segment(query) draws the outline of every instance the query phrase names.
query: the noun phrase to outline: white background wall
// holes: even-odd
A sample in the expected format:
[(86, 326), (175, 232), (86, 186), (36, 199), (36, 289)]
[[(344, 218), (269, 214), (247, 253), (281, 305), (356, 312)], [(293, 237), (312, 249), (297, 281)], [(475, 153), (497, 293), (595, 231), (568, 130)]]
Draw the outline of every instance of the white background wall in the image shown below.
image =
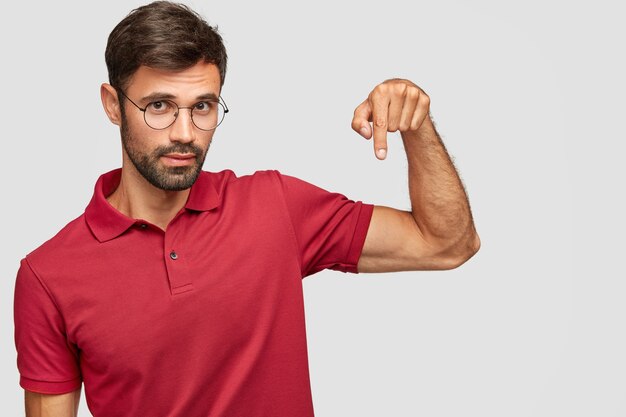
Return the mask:
[[(406, 161), (400, 138), (392, 134), (387, 161), (376, 160), (371, 145), (350, 130), (351, 113), (377, 83), (392, 77), (410, 78), (430, 94), (432, 115), (467, 187), (483, 247), (463, 268), (448, 272), (414, 272), (350, 275), (327, 270), (304, 280), (313, 397), (317, 416), (626, 416), (626, 367), (624, 243), (624, 111), (625, 81), (623, 6), (621, 2), (525, 1), (321, 1), (304, 3), (272, 0), (260, 2), (196, 1), (187, 3), (220, 28), (231, 58), (223, 95), (232, 111), (216, 134), (204, 168), (213, 172), (229, 168), (241, 176), (259, 169), (275, 169), (366, 202), (409, 210)], [(84, 210), (98, 175), (120, 165), (119, 134), (100, 109), (99, 84), (107, 80), (103, 54), (109, 31), (139, 2), (114, 0), (106, 2), (9, 2), (1, 12), (0, 174), (2, 179), (0, 290), (0, 401), (3, 415), (23, 415), (23, 396), (15, 361), (12, 312), (14, 282), (19, 260)], [(79, 416), (89, 416), (83, 394)]]

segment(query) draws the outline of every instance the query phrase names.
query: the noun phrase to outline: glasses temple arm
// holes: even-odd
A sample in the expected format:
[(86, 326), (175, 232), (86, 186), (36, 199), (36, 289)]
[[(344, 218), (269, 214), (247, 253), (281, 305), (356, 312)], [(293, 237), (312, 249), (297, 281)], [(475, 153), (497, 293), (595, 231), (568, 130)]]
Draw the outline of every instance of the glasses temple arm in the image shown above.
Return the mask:
[(225, 113), (228, 113), (229, 111), (228, 107), (224, 100), (222, 96), (220, 94), (219, 99), (221, 100), (224, 105), (224, 109)]

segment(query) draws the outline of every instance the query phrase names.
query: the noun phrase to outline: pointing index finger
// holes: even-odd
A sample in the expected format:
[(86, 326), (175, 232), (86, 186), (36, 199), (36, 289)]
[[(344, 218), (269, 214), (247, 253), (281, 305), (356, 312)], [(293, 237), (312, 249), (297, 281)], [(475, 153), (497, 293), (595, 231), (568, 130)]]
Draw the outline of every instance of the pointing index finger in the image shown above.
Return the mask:
[(387, 137), (388, 115), (388, 110), (390, 102), (389, 98), (385, 95), (375, 93), (374, 91), (370, 97), (370, 105), (372, 109), (374, 148), (376, 157), (381, 160), (385, 159), (387, 151)]

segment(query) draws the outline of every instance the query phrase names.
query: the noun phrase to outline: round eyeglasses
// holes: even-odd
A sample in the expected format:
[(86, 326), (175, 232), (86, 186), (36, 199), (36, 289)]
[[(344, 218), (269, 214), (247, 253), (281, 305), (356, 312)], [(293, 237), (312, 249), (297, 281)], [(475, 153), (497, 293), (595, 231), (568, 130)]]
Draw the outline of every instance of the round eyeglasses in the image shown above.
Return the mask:
[(189, 109), (191, 113), (191, 119), (194, 125), (200, 130), (209, 131), (215, 129), (223, 121), (225, 114), (230, 111), (223, 100), (220, 95), (220, 101), (210, 100), (203, 100), (196, 103), (190, 107), (182, 107), (170, 100), (166, 99), (155, 100), (149, 103), (143, 108), (139, 106), (133, 101), (122, 91), (118, 90), (119, 92), (144, 114), (144, 120), (147, 125), (153, 129), (158, 130), (162, 130), (171, 126), (176, 120), (181, 109)]

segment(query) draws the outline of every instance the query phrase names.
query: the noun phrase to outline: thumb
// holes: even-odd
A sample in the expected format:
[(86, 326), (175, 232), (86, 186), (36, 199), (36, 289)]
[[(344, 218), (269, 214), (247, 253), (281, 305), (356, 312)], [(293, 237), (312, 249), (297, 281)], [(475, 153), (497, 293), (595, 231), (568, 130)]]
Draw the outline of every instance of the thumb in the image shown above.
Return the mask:
[(352, 129), (354, 130), (366, 139), (370, 139), (372, 136), (372, 132), (370, 122), (372, 115), (372, 110), (369, 103), (369, 99), (366, 99), (355, 109), (354, 116), (352, 120)]

